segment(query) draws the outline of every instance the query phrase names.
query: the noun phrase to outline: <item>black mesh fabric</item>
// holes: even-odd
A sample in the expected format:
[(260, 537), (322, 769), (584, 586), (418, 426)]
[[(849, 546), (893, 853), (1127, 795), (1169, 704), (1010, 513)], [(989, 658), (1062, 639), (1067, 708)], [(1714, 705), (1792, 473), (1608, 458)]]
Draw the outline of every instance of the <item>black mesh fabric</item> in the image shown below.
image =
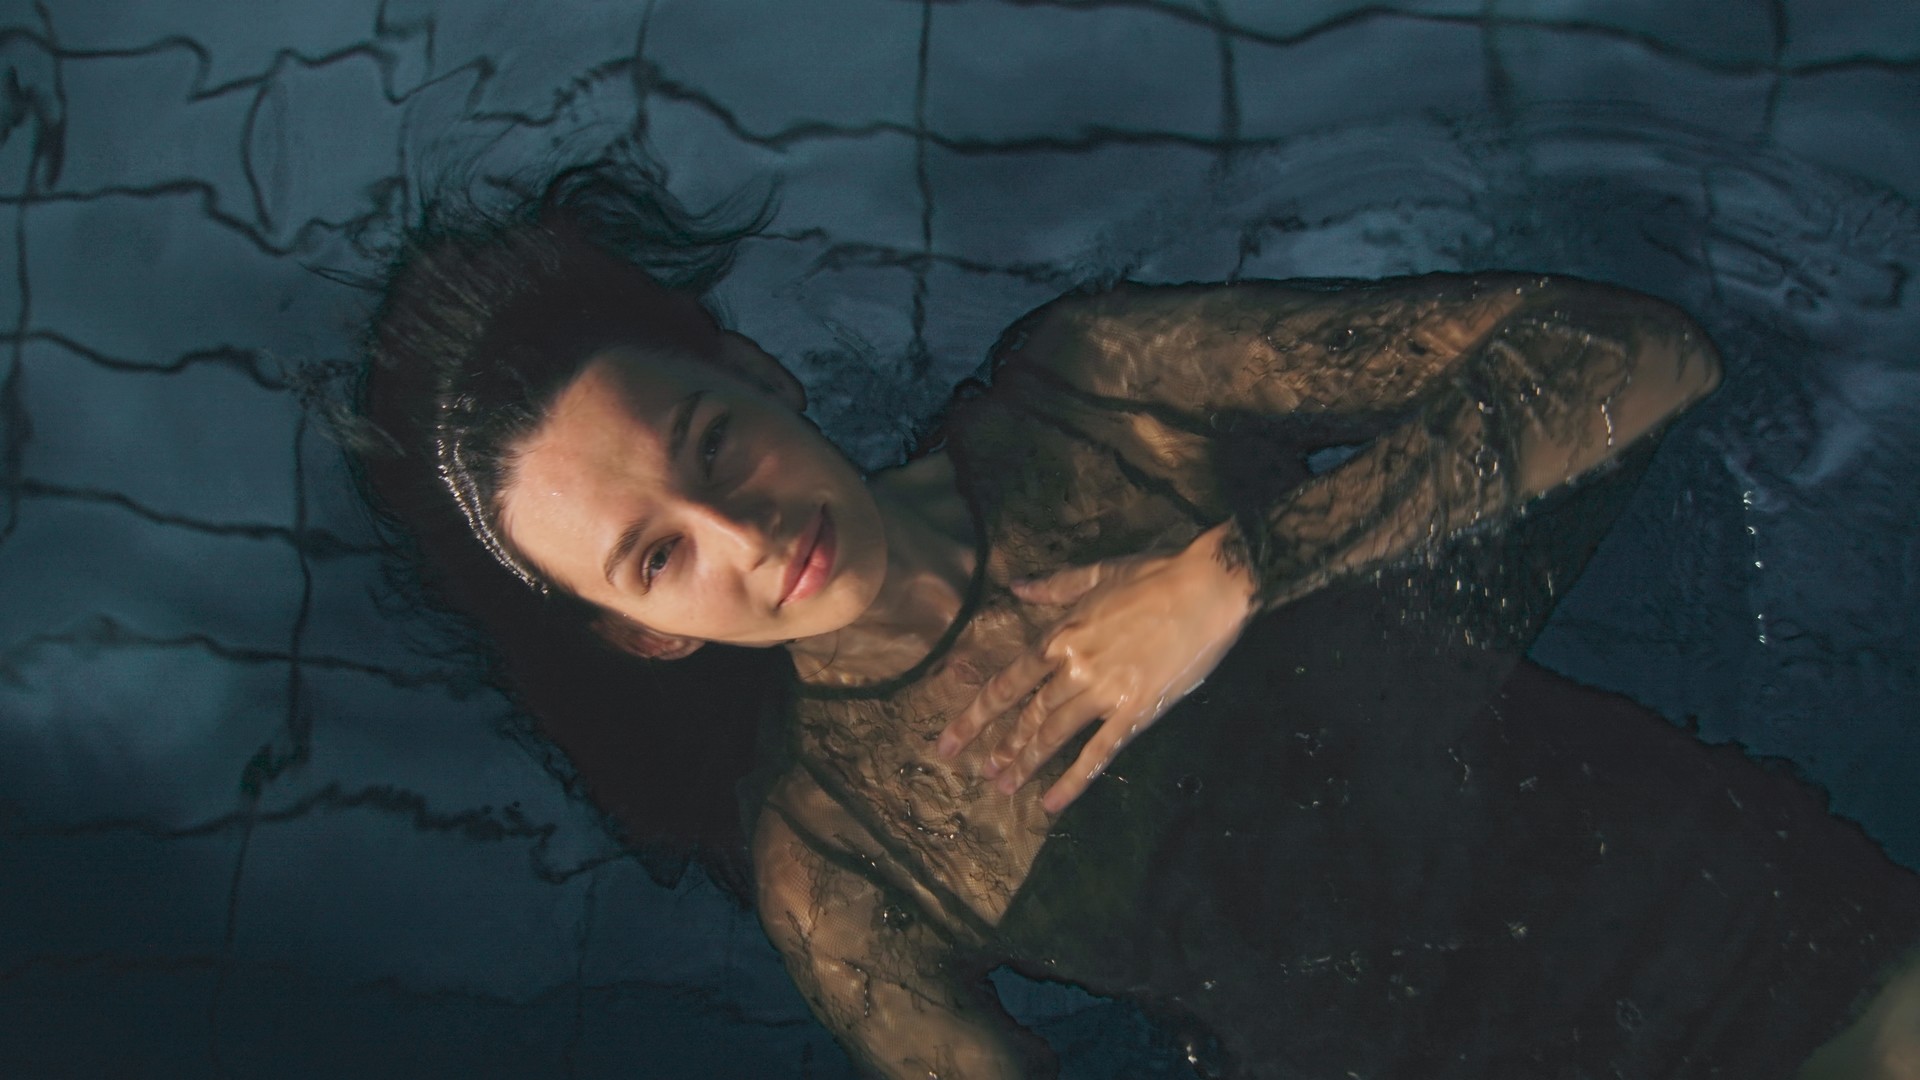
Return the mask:
[[(761, 813), (756, 849), (763, 921), (818, 1016), (871, 1068), (887, 1076), (1022, 1076), (1041, 1066), (987, 992), (982, 974), (996, 964), (1140, 999), (1174, 1021), (1212, 1034), (1228, 1075), (1258, 1077), (1787, 1076), (1920, 935), (1920, 885), (1794, 779), (1726, 747), (1709, 748), (1628, 701), (1575, 686), (1518, 660), (1521, 651), (1629, 494), (1645, 447), (1546, 498), (1517, 506), (1515, 449), (1526, 426), (1567, 426), (1606, 410), (1648, 347), (1693, 333), (1683, 319), (1624, 307), (1617, 294), (1504, 275), (1410, 279), (1339, 289), (1277, 283), (1121, 290), (1060, 301), (1015, 325), (998, 346), (992, 389), (963, 395), (948, 418), (946, 450), (975, 513), (985, 556), (957, 636), (912, 677), (868, 687), (836, 685), (829, 670), (803, 688), (787, 771)], [(1057, 610), (1021, 604), (1008, 581), (1119, 554), (1174, 549), (1232, 518), (1268, 606), (1206, 684), (1149, 730), (1057, 821), (1038, 805), (1072, 748), (1011, 798), (980, 778), (980, 763), (1013, 718), (1005, 716), (952, 763), (932, 754), (933, 740), (989, 676), (1036, 642)], [(1311, 463), (1337, 445), (1346, 460), (1318, 471)]]

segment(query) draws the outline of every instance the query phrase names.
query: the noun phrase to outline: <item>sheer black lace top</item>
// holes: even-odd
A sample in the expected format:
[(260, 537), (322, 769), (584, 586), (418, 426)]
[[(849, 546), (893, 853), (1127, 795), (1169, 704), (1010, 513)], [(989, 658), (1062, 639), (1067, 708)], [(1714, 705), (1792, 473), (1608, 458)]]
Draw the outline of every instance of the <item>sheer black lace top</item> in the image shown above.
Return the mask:
[[(1231, 941), (1285, 941), (1309, 962), (1334, 926), (1307, 901), (1360, 880), (1418, 891), (1427, 860), (1419, 845), (1371, 843), (1365, 823), (1405, 835), (1496, 753), (1478, 717), (1630, 489), (1631, 467), (1519, 508), (1511, 481), (1517, 432), (1608, 404), (1649, 335), (1689, 333), (1681, 321), (1618, 306), (1615, 295), (1517, 275), (1435, 276), (1370, 283), (1247, 282), (1229, 286), (1127, 287), (1060, 300), (1018, 321), (995, 347), (991, 386), (963, 386), (945, 422), (946, 449), (974, 515), (981, 557), (961, 615), (939, 647), (911, 670), (879, 684), (803, 684), (789, 748), (793, 764), (767, 796), (760, 833), (761, 903), (768, 930), (819, 1017), (867, 1064), (888, 1075), (964, 1075), (962, 1061), (939, 1056), (998, 1009), (978, 992), (977, 973), (1000, 961), (1116, 990), (1190, 1001)], [(1151, 728), (1056, 822), (1038, 800), (1074, 755), (1069, 748), (1012, 797), (980, 777), (980, 762), (1014, 718), (1005, 716), (950, 763), (931, 752), (941, 730), (990, 676), (1036, 642), (1059, 610), (1022, 605), (1008, 582), (1112, 556), (1177, 549), (1229, 519), (1237, 526), (1231, 555), (1252, 569), (1273, 612), (1256, 620), (1210, 682)], [(1230, 868), (1247, 853), (1268, 862), (1289, 843), (1333, 859), (1325, 875), (1305, 867), (1300, 895), (1278, 906), (1236, 893)], [(1471, 932), (1458, 890), (1436, 904), (1429, 938), (1373, 942), (1381, 957)], [(1215, 927), (1185, 951), (1197, 965), (1174, 972), (1179, 930), (1162, 923), (1186, 905)], [(1290, 810), (1377, 805), (1397, 810), (1285, 819)], [(1500, 826), (1483, 807), (1474, 843), (1482, 850)], [(1359, 829), (1336, 844), (1314, 829)], [(1169, 861), (1170, 838), (1196, 853)], [(1379, 857), (1355, 862), (1345, 841)], [(1416, 718), (1388, 735), (1375, 724)]]

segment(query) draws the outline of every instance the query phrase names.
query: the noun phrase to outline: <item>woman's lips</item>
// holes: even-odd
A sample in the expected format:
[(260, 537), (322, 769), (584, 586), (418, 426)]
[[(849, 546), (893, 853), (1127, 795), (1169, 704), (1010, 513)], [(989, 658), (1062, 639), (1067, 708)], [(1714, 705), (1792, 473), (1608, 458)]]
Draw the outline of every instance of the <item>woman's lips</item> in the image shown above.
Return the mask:
[(836, 551), (836, 535), (830, 515), (823, 506), (801, 541), (798, 553), (788, 570), (786, 589), (778, 605), (783, 606), (793, 601), (803, 600), (819, 591), (830, 575)]

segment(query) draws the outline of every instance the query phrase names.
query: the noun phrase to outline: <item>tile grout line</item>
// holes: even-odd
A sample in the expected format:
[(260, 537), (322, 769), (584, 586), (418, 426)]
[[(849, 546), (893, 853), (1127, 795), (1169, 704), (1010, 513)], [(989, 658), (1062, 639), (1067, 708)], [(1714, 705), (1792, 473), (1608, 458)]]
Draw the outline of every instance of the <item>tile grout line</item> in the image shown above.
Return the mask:
[[(15, 265), (18, 308), (7, 373), (0, 385), (0, 421), (5, 423), (5, 447), (0, 453), (0, 483), (4, 483), (4, 521), (0, 521), (0, 545), (10, 538), (17, 529), (26, 446), (31, 437), (32, 427), (23, 396), (25, 340), (32, 323), (32, 290), (29, 278), (28, 209), (38, 197), (39, 182), (44, 171), (48, 183), (57, 183), (64, 147), (64, 119), (66, 102), (60, 51), (56, 49), (50, 12), (43, 2), (34, 6), (45, 29), (44, 45), (52, 62), (52, 91), (60, 106), (59, 119), (50, 118), (38, 96), (27, 94), (28, 114), (34, 122), (33, 140), (15, 213)], [(10, 88), (9, 99), (24, 92), (15, 82)], [(14, 122), (25, 123), (26, 116)]]
[[(233, 953), (238, 930), (242, 886), (251, 843), (259, 818), (259, 805), (267, 786), (288, 769), (303, 764), (310, 755), (311, 722), (301, 708), (303, 669), (301, 654), (312, 609), (314, 586), (312, 566), (305, 550), (295, 547), (302, 584), (299, 603), (289, 632), (285, 728), (291, 745), (285, 755), (275, 755), (272, 743), (265, 744), (244, 767), (240, 782), (243, 803), (241, 839), (229, 885), (220, 964), (207, 1009), (209, 1053), (214, 1071), (221, 1072), (219, 1018), (233, 970)], [(309, 393), (301, 394), (301, 415), (295, 426), (292, 449), (294, 480), (294, 534), (304, 534), (307, 514), (305, 451), (307, 429), (311, 420), (312, 402)]]
[(1769, 0), (1769, 15), (1774, 38), (1772, 62), (1772, 75), (1765, 102), (1761, 128), (1762, 139), (1769, 143), (1775, 142), (1775, 131), (1780, 97), (1784, 90), (1787, 77), (1784, 64), (1785, 55), (1789, 40), (1790, 22), (1785, 0)]
[(921, 17), (914, 98), (915, 178), (921, 204), (920, 213), (921, 253), (911, 267), (912, 279), (911, 340), (909, 347), (909, 364), (916, 378), (927, 375), (931, 360), (925, 338), (927, 317), (928, 271), (931, 254), (934, 201), (928, 163), (927, 90), (928, 86), (933, 0), (921, 0)]

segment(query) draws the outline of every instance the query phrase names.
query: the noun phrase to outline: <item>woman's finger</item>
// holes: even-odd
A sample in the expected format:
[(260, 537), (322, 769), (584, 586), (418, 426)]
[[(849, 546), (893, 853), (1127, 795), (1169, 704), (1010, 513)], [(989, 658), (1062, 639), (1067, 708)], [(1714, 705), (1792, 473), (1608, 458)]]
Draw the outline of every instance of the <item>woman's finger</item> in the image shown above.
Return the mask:
[(1015, 581), (1010, 588), (1021, 599), (1029, 603), (1059, 605), (1074, 603), (1101, 581), (1106, 573), (1105, 564), (1098, 562), (1081, 566), (1070, 567), (1042, 577)]
[(936, 747), (936, 753), (950, 758), (972, 741), (995, 719), (1009, 710), (1045, 679), (1053, 665), (1033, 651), (1024, 652), (1011, 663), (984, 683), (973, 701), (944, 729)]
[(988, 778), (993, 778), (1013, 760), (1040, 730), (1047, 717), (1082, 693), (1086, 688), (1055, 668), (1051, 678), (1037, 689), (1022, 709), (1013, 728), (989, 755), (983, 771)]
[(1028, 740), (998, 778), (999, 791), (1010, 794), (1028, 781), (1044, 762), (1051, 758), (1073, 735), (1107, 711), (1110, 699), (1091, 691), (1076, 696), (1048, 714), (1032, 738)]
[(1057, 815), (1078, 798), (1137, 734), (1151, 723), (1132, 714), (1111, 717), (1098, 733), (1088, 741), (1072, 766), (1048, 791), (1042, 800), (1043, 809), (1050, 814)]

